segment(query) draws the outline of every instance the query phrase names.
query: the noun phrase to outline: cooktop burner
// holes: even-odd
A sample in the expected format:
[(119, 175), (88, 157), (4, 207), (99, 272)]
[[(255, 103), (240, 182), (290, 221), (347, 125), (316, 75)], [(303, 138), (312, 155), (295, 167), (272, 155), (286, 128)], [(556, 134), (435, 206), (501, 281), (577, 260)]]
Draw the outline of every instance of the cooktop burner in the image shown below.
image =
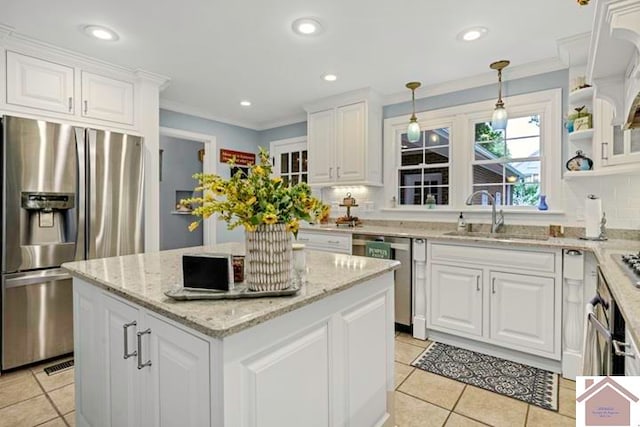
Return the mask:
[(636, 288), (640, 288), (640, 252), (634, 254), (634, 253), (619, 255), (621, 254), (613, 254), (612, 257), (630, 279), (632, 283)]

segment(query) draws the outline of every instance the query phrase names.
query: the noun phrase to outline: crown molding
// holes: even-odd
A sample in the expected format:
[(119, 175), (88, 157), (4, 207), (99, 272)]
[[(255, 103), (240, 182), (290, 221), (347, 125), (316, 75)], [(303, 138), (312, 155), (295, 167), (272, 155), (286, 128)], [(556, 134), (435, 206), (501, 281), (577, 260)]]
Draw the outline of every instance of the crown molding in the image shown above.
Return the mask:
[(160, 93), (170, 85), (171, 78), (160, 74), (151, 72), (141, 69), (135, 69), (134, 74), (138, 79), (152, 82), (158, 86)]
[[(422, 87), (416, 91), (416, 99), (440, 95), (474, 88), (488, 85), (496, 83), (496, 76), (494, 72), (488, 72), (466, 78)], [(513, 80), (565, 69), (568, 67), (558, 58), (556, 57), (509, 67), (503, 73), (503, 80)], [(411, 101), (411, 95), (407, 90), (384, 96), (383, 101), (383, 105), (390, 105)]]
[(218, 122), (225, 124), (246, 128), (252, 130), (260, 130), (256, 124), (252, 122), (239, 121), (224, 117), (214, 115), (203, 109), (191, 106), (175, 101), (160, 97), (160, 108), (170, 111)]
[(558, 57), (566, 66), (571, 67), (582, 66), (586, 65), (588, 61), (590, 41), (591, 39), (591, 32), (584, 33), (560, 39), (557, 42)]
[(294, 124), (307, 121), (307, 114), (303, 112), (290, 116), (286, 118), (272, 121), (261, 122), (260, 125), (255, 129), (260, 131), (267, 130), (275, 128)]
[(0, 40), (12, 34), (14, 30), (14, 28), (8, 25), (7, 25), (0, 23)]

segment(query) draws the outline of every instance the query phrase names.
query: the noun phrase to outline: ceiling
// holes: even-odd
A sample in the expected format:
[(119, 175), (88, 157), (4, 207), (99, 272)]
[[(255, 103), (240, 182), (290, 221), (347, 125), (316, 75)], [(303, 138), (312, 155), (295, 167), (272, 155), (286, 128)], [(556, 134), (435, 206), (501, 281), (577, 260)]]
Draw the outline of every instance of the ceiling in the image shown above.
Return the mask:
[[(303, 117), (302, 105), (324, 97), (364, 87), (371, 87), (384, 95), (403, 93), (406, 81), (416, 80), (432, 85), (489, 73), (488, 64), (499, 59), (509, 59), (515, 66), (557, 57), (557, 39), (590, 31), (595, 6), (579, 7), (575, 0), (442, 0), (231, 0), (67, 0), (43, 7), (43, 0), (0, 0), (0, 22), (14, 28), (15, 32), (127, 67), (143, 69), (171, 77), (171, 84), (162, 94), (163, 101), (185, 106), (204, 115), (258, 129)], [(292, 20), (307, 16), (319, 17), (325, 28), (321, 35), (306, 38), (291, 32)], [(87, 24), (106, 25), (120, 35), (118, 42), (103, 42), (85, 36), (80, 29)], [(459, 42), (455, 37), (462, 29), (481, 25), (490, 29), (487, 36), (475, 42)], [(338, 75), (337, 82), (327, 83), (320, 77), (329, 71)], [(252, 107), (240, 107), (239, 102), (244, 99), (252, 100)]]

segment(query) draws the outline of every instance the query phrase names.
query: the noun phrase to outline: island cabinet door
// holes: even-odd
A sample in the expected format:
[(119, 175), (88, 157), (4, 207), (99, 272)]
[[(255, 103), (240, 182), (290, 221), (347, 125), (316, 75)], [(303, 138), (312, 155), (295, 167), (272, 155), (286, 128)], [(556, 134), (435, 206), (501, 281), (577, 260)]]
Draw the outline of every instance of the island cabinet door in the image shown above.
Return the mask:
[(136, 334), (139, 329), (139, 321), (140, 313), (137, 308), (109, 296), (105, 296), (103, 308), (107, 350), (105, 354), (106, 375), (108, 380), (107, 395), (104, 404), (106, 411), (106, 423), (111, 426), (134, 427), (140, 425), (140, 398), (141, 376), (137, 368), (137, 361)]
[(142, 357), (140, 359), (141, 371), (145, 372), (146, 386), (143, 386), (143, 397), (146, 410), (143, 417), (144, 425), (156, 427), (198, 427), (210, 425), (211, 392), (210, 383), (210, 354), (208, 342), (178, 327), (168, 323), (149, 313), (145, 316), (144, 329), (140, 331)]
[(550, 278), (498, 272), (491, 272), (491, 326), (490, 337), (494, 342), (514, 346), (520, 346), (525, 350), (530, 349), (539, 350), (550, 353), (554, 352), (554, 279)]
[(455, 331), (477, 336), (482, 336), (483, 301), (482, 282), (482, 270), (436, 264), (432, 264), (430, 273), (429, 290), (429, 318), (428, 327), (446, 332)]

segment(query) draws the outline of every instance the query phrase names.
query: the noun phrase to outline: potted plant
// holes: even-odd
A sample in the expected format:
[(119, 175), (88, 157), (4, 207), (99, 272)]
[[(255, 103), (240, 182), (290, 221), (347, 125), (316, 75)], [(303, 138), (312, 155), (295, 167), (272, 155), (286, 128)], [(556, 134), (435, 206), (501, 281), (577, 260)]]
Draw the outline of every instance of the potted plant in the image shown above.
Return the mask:
[[(199, 184), (194, 191), (203, 192), (201, 196), (185, 199), (181, 203), (192, 206), (192, 214), (200, 218), (189, 225), (189, 231), (195, 230), (201, 221), (217, 215), (219, 219), (226, 221), (230, 230), (242, 225), (245, 230), (246, 249), (245, 268), (245, 278), (249, 289), (262, 291), (286, 289), (291, 284), (292, 250), (291, 234), (297, 236), (300, 220), (316, 221), (327, 211), (322, 202), (311, 195), (311, 189), (305, 182), (290, 186), (286, 185), (281, 178), (271, 176), (272, 168), (267, 151), (260, 149), (259, 164), (250, 166), (248, 175), (239, 172), (227, 179), (214, 174), (194, 174)], [(231, 159), (230, 166), (235, 163)]]

